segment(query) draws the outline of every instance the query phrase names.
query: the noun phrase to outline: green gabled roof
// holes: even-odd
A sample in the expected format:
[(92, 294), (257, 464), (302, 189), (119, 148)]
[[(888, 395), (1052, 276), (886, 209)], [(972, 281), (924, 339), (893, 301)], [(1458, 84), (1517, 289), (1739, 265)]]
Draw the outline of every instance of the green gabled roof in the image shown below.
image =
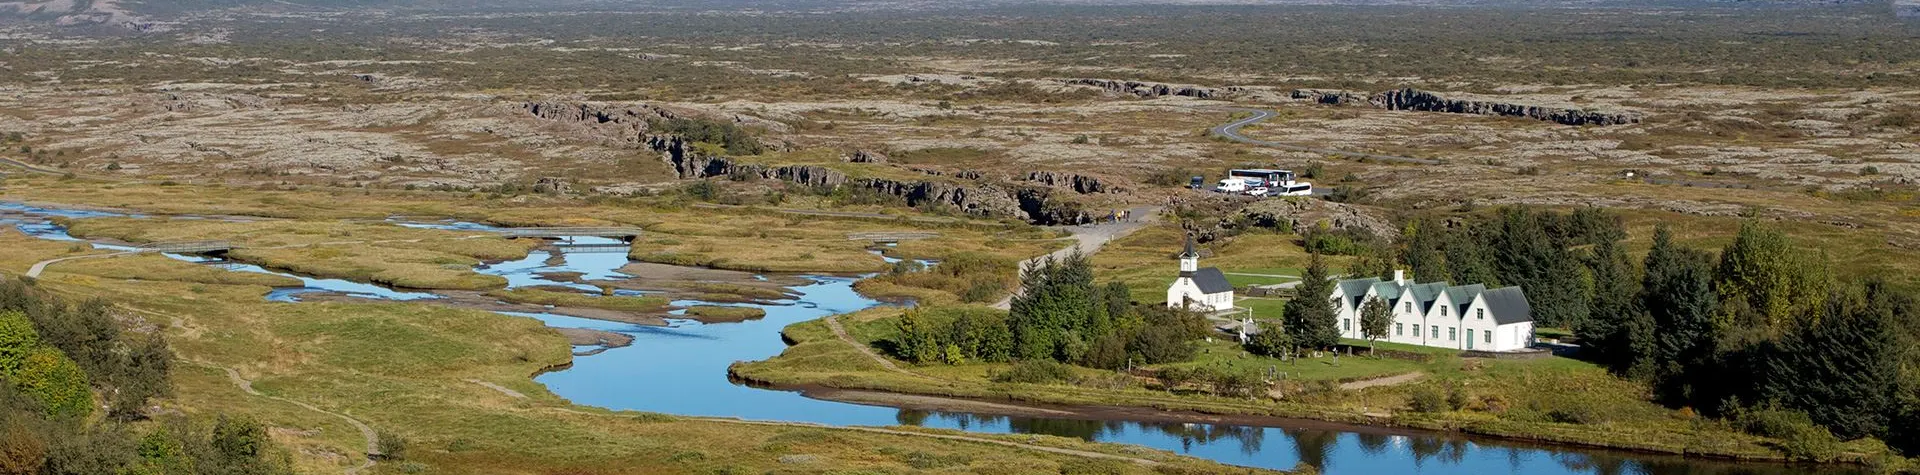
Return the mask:
[(1446, 293), (1453, 304), (1458, 305), (1466, 305), (1471, 303), (1473, 299), (1486, 290), (1485, 284), (1473, 284), (1462, 286), (1453, 286), (1446, 289)]
[(1374, 293), (1385, 299), (1390, 301), (1397, 300), (1400, 296), (1403, 290), (1400, 284), (1390, 281), (1375, 282), (1372, 286)]
[(1351, 298), (1364, 295), (1369, 287), (1381, 280), (1377, 278), (1365, 278), (1363, 279), (1357, 279), (1341, 280), (1337, 284), (1342, 290), (1344, 294)]
[(1410, 287), (1414, 298), (1418, 301), (1424, 304), (1429, 303), (1437, 299), (1440, 294), (1448, 287), (1448, 283), (1438, 282), (1437, 283), (1415, 284)]

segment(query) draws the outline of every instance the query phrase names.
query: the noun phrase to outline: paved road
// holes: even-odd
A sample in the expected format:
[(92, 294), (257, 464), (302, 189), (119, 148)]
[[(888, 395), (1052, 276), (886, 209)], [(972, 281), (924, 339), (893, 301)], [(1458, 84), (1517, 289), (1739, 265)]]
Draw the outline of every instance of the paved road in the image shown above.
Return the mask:
[[(1133, 220), (1114, 223), (1105, 223), (1087, 226), (1069, 226), (1061, 228), (1071, 233), (1074, 244), (1049, 254), (1054, 260), (1063, 259), (1077, 250), (1084, 255), (1092, 255), (1111, 240), (1123, 237), (1157, 220), (1161, 208), (1157, 206), (1143, 206), (1129, 210)], [(1020, 289), (1016, 288), (1004, 299), (996, 303), (991, 307), (1004, 310), (1010, 309), (1012, 296), (1019, 293)], [(1042, 258), (1037, 258), (1021, 262), (1020, 269), (1023, 274), (1031, 265), (1037, 264)]]
[(1274, 117), (1275, 113), (1269, 110), (1245, 108), (1219, 108), (1225, 111), (1254, 113), (1252, 117), (1210, 128), (1211, 133), (1234, 141), (1288, 150), (1365, 159), (1431, 165), (1440, 163), (1436, 160), (1422, 159), (1409, 157), (1374, 154), (1301, 146), (1250, 138), (1241, 134), (1240, 129), (1246, 126), (1261, 122)]

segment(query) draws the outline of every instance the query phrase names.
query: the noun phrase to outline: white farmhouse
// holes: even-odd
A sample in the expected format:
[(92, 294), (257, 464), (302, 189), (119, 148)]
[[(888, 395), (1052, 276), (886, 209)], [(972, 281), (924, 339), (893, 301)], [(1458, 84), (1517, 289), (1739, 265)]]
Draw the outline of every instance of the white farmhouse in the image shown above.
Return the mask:
[(1183, 252), (1179, 257), (1180, 273), (1169, 287), (1167, 293), (1167, 307), (1184, 309), (1208, 312), (1228, 310), (1234, 307), (1234, 289), (1219, 269), (1210, 267), (1206, 268), (1198, 268), (1199, 255), (1195, 249), (1192, 237), (1188, 235)]
[(1453, 286), (1446, 283), (1414, 283), (1406, 280), (1402, 271), (1395, 271), (1394, 279), (1389, 281), (1376, 278), (1342, 280), (1336, 283), (1332, 297), (1337, 311), (1338, 327), (1343, 338), (1365, 339), (1361, 326), (1361, 308), (1372, 299), (1385, 300), (1392, 312), (1392, 322), (1383, 341), (1406, 344), (1458, 349), (1501, 352), (1522, 350), (1531, 347), (1534, 329), (1529, 303), (1519, 286), (1488, 290), (1482, 285)]

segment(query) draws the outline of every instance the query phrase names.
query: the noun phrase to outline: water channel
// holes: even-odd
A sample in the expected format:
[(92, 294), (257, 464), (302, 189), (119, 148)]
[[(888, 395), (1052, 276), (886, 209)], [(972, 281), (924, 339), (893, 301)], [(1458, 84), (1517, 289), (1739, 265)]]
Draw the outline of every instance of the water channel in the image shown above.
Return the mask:
[[(990, 433), (1034, 433), (1139, 445), (1236, 465), (1284, 469), (1307, 463), (1328, 474), (1740, 474), (1861, 473), (1849, 467), (1794, 467), (1764, 464), (1739, 464), (1467, 438), (1456, 435), (1409, 432), (1304, 422), (1288, 427), (1270, 427), (1017, 417), (978, 413), (909, 410), (812, 399), (795, 392), (754, 388), (729, 381), (726, 368), (731, 362), (761, 360), (779, 354), (785, 347), (778, 332), (787, 325), (886, 304), (853, 291), (854, 276), (804, 276), (809, 283), (792, 287), (793, 299), (746, 305), (766, 310), (766, 318), (737, 323), (708, 324), (670, 318), (666, 326), (637, 325), (542, 313), (502, 312), (509, 315), (538, 319), (550, 326), (587, 328), (632, 335), (632, 345), (576, 358), (571, 368), (535, 377), (550, 390), (578, 404), (673, 414), (866, 426), (911, 425)], [(625, 252), (573, 252), (538, 250), (523, 259), (480, 266), (476, 271), (507, 277), (510, 286), (562, 286), (598, 292), (598, 286), (543, 278), (557, 272), (578, 272), (583, 280), (618, 280), (632, 277), (618, 271), (627, 261)], [(417, 300), (437, 298), (433, 293), (398, 290), (365, 283), (292, 275), (242, 263), (219, 261), (207, 263), (236, 271), (285, 275), (302, 280), (303, 287), (275, 289), (267, 299), (292, 303), (305, 293), (332, 292), (366, 299)], [(94, 211), (60, 210), (0, 202), (0, 226), (12, 225), (29, 234), (46, 239), (76, 241), (50, 217), (80, 218), (123, 215)], [(395, 222), (404, 226), (469, 231), (492, 231), (488, 225), (458, 222)], [(126, 249), (110, 243), (92, 243), (102, 249)], [(208, 258), (176, 255), (177, 259), (202, 262)], [(607, 244), (579, 237), (582, 244)], [(707, 304), (685, 300), (674, 305)]]

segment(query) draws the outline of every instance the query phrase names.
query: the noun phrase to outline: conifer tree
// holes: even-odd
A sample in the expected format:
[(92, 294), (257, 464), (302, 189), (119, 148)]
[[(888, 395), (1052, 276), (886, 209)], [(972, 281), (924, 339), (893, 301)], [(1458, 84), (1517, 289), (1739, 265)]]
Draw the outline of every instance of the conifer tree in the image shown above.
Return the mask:
[(1289, 338), (1294, 344), (1311, 348), (1329, 348), (1338, 342), (1338, 332), (1336, 316), (1331, 298), (1334, 283), (1320, 254), (1314, 253), (1299, 285), (1295, 288), (1296, 294), (1294, 299), (1288, 301), (1283, 308), (1283, 324)]

